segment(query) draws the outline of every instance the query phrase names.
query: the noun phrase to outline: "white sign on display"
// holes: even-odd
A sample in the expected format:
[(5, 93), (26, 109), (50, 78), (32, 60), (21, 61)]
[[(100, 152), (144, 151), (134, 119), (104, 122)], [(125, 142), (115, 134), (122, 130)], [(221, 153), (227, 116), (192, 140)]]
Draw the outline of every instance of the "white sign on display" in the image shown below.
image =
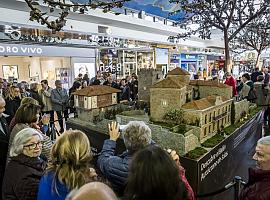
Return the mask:
[(95, 64), (93, 63), (74, 63), (74, 71), (75, 77), (78, 77), (79, 74), (85, 75), (83, 74), (88, 74), (88, 77), (91, 78), (95, 76)]

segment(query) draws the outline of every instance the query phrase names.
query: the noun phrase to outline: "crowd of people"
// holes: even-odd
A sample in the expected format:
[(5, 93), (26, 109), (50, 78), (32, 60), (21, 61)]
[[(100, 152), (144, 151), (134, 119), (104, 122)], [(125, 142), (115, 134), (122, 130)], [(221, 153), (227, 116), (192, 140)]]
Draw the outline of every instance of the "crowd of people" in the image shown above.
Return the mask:
[(247, 100), (251, 102), (256, 103), (256, 105), (263, 108), (264, 112), (264, 122), (270, 124), (270, 93), (269, 80), (270, 76), (269, 69), (267, 68), (263, 68), (260, 72), (259, 68), (255, 68), (253, 72), (251, 74), (247, 73), (242, 74), (242, 76), (238, 79), (237, 79), (229, 72), (225, 73), (225, 79), (224, 83), (227, 85), (231, 86), (233, 90), (233, 92), (232, 96), (237, 100), (247, 99)]
[(70, 91), (70, 93), (80, 87), (83, 88), (87, 86), (96, 85), (104, 85), (112, 87), (121, 90), (121, 91), (118, 95), (118, 100), (121, 101), (127, 101), (129, 102), (136, 101), (138, 97), (138, 78), (136, 74), (134, 72), (130, 77), (129, 75), (124, 78), (117, 80), (116, 77), (106, 73), (103, 73), (99, 71), (98, 70), (96, 76), (90, 79), (89, 79), (87, 74), (84, 75), (80, 74), (78, 76), (75, 80), (75, 81)]
[[(141, 200), (155, 199), (166, 200), (180, 199), (195, 200), (194, 194), (185, 176), (185, 171), (179, 161), (179, 156), (172, 150), (168, 151), (163, 149), (153, 142), (151, 138), (151, 129), (143, 122), (136, 121), (128, 123), (123, 132), (124, 142), (127, 150), (120, 156), (115, 156), (116, 140), (120, 137), (119, 124), (113, 122), (108, 126), (108, 130), (110, 138), (104, 141), (104, 145), (98, 157), (97, 165), (93, 167), (90, 164), (93, 158), (90, 141), (86, 134), (78, 130), (70, 130), (66, 131), (58, 137), (54, 143), (50, 139), (45, 132), (42, 124), (38, 124), (41, 108), (36, 100), (31, 97), (25, 97), (15, 115), (15, 125), (10, 133), (4, 114), (5, 108), (5, 99), (0, 96), (0, 117), (1, 121), (0, 132), (0, 153), (0, 169), (2, 194), (1, 199), (6, 200), (12, 199), (25, 200), (62, 200), (66, 199), (75, 200), (86, 199), (107, 200), (115, 200), (120, 199), (132, 200), (136, 199)], [(98, 175), (104, 178), (104, 183), (98, 182)], [(49, 120), (45, 117), (44, 124), (49, 123)], [(95, 172), (98, 170), (102, 171), (100, 175)]]
[[(97, 163), (92, 165), (94, 159), (91, 150), (91, 138), (81, 131), (77, 130), (64, 131), (63, 117), (68, 117), (67, 108), (71, 101), (73, 92), (89, 85), (108, 85), (121, 90), (121, 100), (136, 101), (138, 89), (137, 76), (134, 74), (118, 83), (109, 76), (105, 78), (98, 72), (96, 76), (90, 80), (85, 76), (78, 76), (69, 92), (63, 88), (60, 80), (56, 80), (54, 89), (48, 86), (48, 80), (41, 80), (41, 89), (38, 91), (38, 84), (34, 83), (27, 90), (27, 83), (22, 83), (15, 85), (5, 86), (4, 79), (0, 79), (0, 185), (1, 193), (0, 200), (36, 200), (67, 200), (115, 200), (119, 199), (126, 200), (195, 200), (195, 195), (185, 175), (185, 169), (181, 166), (179, 156), (176, 151), (162, 148), (152, 140), (151, 130), (143, 121), (130, 121), (120, 133), (118, 123), (114, 122), (108, 124), (108, 131), (109, 139), (105, 140), (101, 151), (97, 156)], [(260, 199), (270, 199), (269, 184), (270, 156), (270, 135), (259, 140), (256, 148), (256, 152), (253, 158), (257, 163), (257, 169), (249, 169), (250, 180), (238, 197), (242, 200), (246, 199), (255, 200), (260, 194)], [(224, 83), (233, 87), (233, 95), (239, 98), (246, 98), (251, 101), (255, 101), (259, 105), (266, 107), (265, 112), (266, 120), (269, 115), (269, 107), (267, 103), (259, 103), (259, 89), (262, 89), (262, 95), (267, 102), (268, 95), (264, 90), (269, 88), (269, 74), (264, 69), (261, 73), (257, 70), (251, 74), (243, 74), (239, 84), (230, 73), (226, 73), (226, 79)], [(58, 118), (61, 133), (54, 142), (50, 136), (51, 126), (55, 124), (54, 115), (55, 110)], [(116, 154), (117, 144), (120, 134), (127, 149), (121, 155)], [(256, 98), (250, 98), (252, 89)]]

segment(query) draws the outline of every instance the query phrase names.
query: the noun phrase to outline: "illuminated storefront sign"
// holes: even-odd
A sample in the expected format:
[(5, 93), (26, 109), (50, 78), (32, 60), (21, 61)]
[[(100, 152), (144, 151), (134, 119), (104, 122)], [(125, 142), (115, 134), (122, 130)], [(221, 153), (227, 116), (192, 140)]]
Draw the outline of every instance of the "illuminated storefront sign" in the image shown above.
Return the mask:
[(31, 45), (11, 44), (1, 44), (0, 42), (0, 56), (55, 56), (76, 57), (95, 57), (95, 49), (77, 48), (67, 47), (69, 48), (63, 47), (49, 46)]

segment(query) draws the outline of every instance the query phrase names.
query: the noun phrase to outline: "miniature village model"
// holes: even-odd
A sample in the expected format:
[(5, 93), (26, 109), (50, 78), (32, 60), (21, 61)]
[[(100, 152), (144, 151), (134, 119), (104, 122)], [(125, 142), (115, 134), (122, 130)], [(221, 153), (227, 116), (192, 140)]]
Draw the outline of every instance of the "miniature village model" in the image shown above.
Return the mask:
[(121, 91), (108, 86), (97, 85), (94, 85), (77, 91), (73, 93), (74, 97), (74, 104), (77, 109), (79, 119), (80, 119), (84, 121), (95, 122), (101, 121), (104, 117), (104, 116), (106, 109), (114, 108), (115, 105), (117, 105), (117, 93)]
[[(178, 153), (182, 155), (200, 146), (204, 141), (218, 133), (222, 129), (231, 125), (231, 116), (233, 99), (232, 98), (232, 89), (231, 87), (217, 81), (209, 80), (190, 80), (190, 74), (186, 71), (177, 67), (174, 70), (170, 71), (165, 79), (160, 78), (156, 81), (151, 79), (150, 82), (155, 82), (151, 87), (147, 84), (147, 90), (149, 90), (150, 116), (142, 110), (130, 110), (127, 105), (125, 108), (122, 104), (117, 104), (117, 93), (121, 91), (107, 86), (90, 86), (78, 91), (74, 92), (74, 102), (78, 112), (78, 118), (71, 119), (72, 123), (78, 124), (101, 134), (107, 134), (107, 126), (110, 121), (115, 120), (122, 125), (126, 124), (130, 121), (138, 120), (143, 121), (148, 124), (152, 131), (152, 136), (153, 140), (162, 147), (175, 149)], [(175, 112), (181, 114), (183, 120), (179, 121), (173, 119), (168, 121), (165, 116)], [(248, 113), (248, 102), (243, 100), (243, 104), (236, 106), (240, 114), (244, 108)], [(114, 113), (113, 118), (108, 118), (108, 113)], [(154, 73), (144, 73), (150, 76)], [(121, 113), (116, 111), (121, 107)], [(146, 87), (140, 86), (145, 91)]]

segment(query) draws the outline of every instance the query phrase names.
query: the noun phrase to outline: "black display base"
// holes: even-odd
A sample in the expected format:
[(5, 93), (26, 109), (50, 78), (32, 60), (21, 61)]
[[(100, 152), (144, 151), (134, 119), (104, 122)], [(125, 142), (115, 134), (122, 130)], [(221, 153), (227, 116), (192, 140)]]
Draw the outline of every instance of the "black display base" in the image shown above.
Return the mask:
[[(262, 117), (262, 113), (260, 112), (249, 121), (243, 125), (223, 141), (210, 151), (198, 160), (192, 160), (181, 156), (181, 163), (186, 170), (186, 175), (196, 195), (202, 195), (217, 191), (233, 180), (235, 176), (240, 176), (246, 183), (248, 179), (248, 167), (255, 167), (255, 163), (252, 159), (257, 141), (261, 137), (262, 129), (262, 125), (261, 121)], [(200, 198), (196, 198), (199, 200), (234, 200), (234, 189), (232, 188), (222, 193), (214, 196)]]
[[(223, 141), (210, 151), (198, 160), (192, 160), (185, 157), (181, 157), (181, 163), (186, 170), (186, 176), (195, 193), (200, 195), (217, 191), (233, 180), (234, 176), (241, 176), (243, 180), (247, 181), (248, 175), (248, 167), (254, 167), (255, 162), (252, 160), (257, 140), (261, 137), (262, 129), (262, 122), (261, 124), (262, 113), (261, 112), (257, 114), (249, 121), (243, 125)], [(109, 138), (109, 136), (92, 130), (90, 127), (86, 127), (73, 122), (68, 121), (66, 125), (67, 128), (78, 129), (86, 133), (90, 140), (92, 150), (95, 156), (94, 157), (93, 163), (95, 163), (98, 155), (102, 148), (104, 140)], [(234, 200), (234, 192), (232, 188), (231, 190), (226, 191), (221, 194), (209, 197), (201, 198), (197, 198), (204, 200)], [(117, 143), (116, 155), (122, 153), (125, 149), (123, 140), (119, 139)]]

